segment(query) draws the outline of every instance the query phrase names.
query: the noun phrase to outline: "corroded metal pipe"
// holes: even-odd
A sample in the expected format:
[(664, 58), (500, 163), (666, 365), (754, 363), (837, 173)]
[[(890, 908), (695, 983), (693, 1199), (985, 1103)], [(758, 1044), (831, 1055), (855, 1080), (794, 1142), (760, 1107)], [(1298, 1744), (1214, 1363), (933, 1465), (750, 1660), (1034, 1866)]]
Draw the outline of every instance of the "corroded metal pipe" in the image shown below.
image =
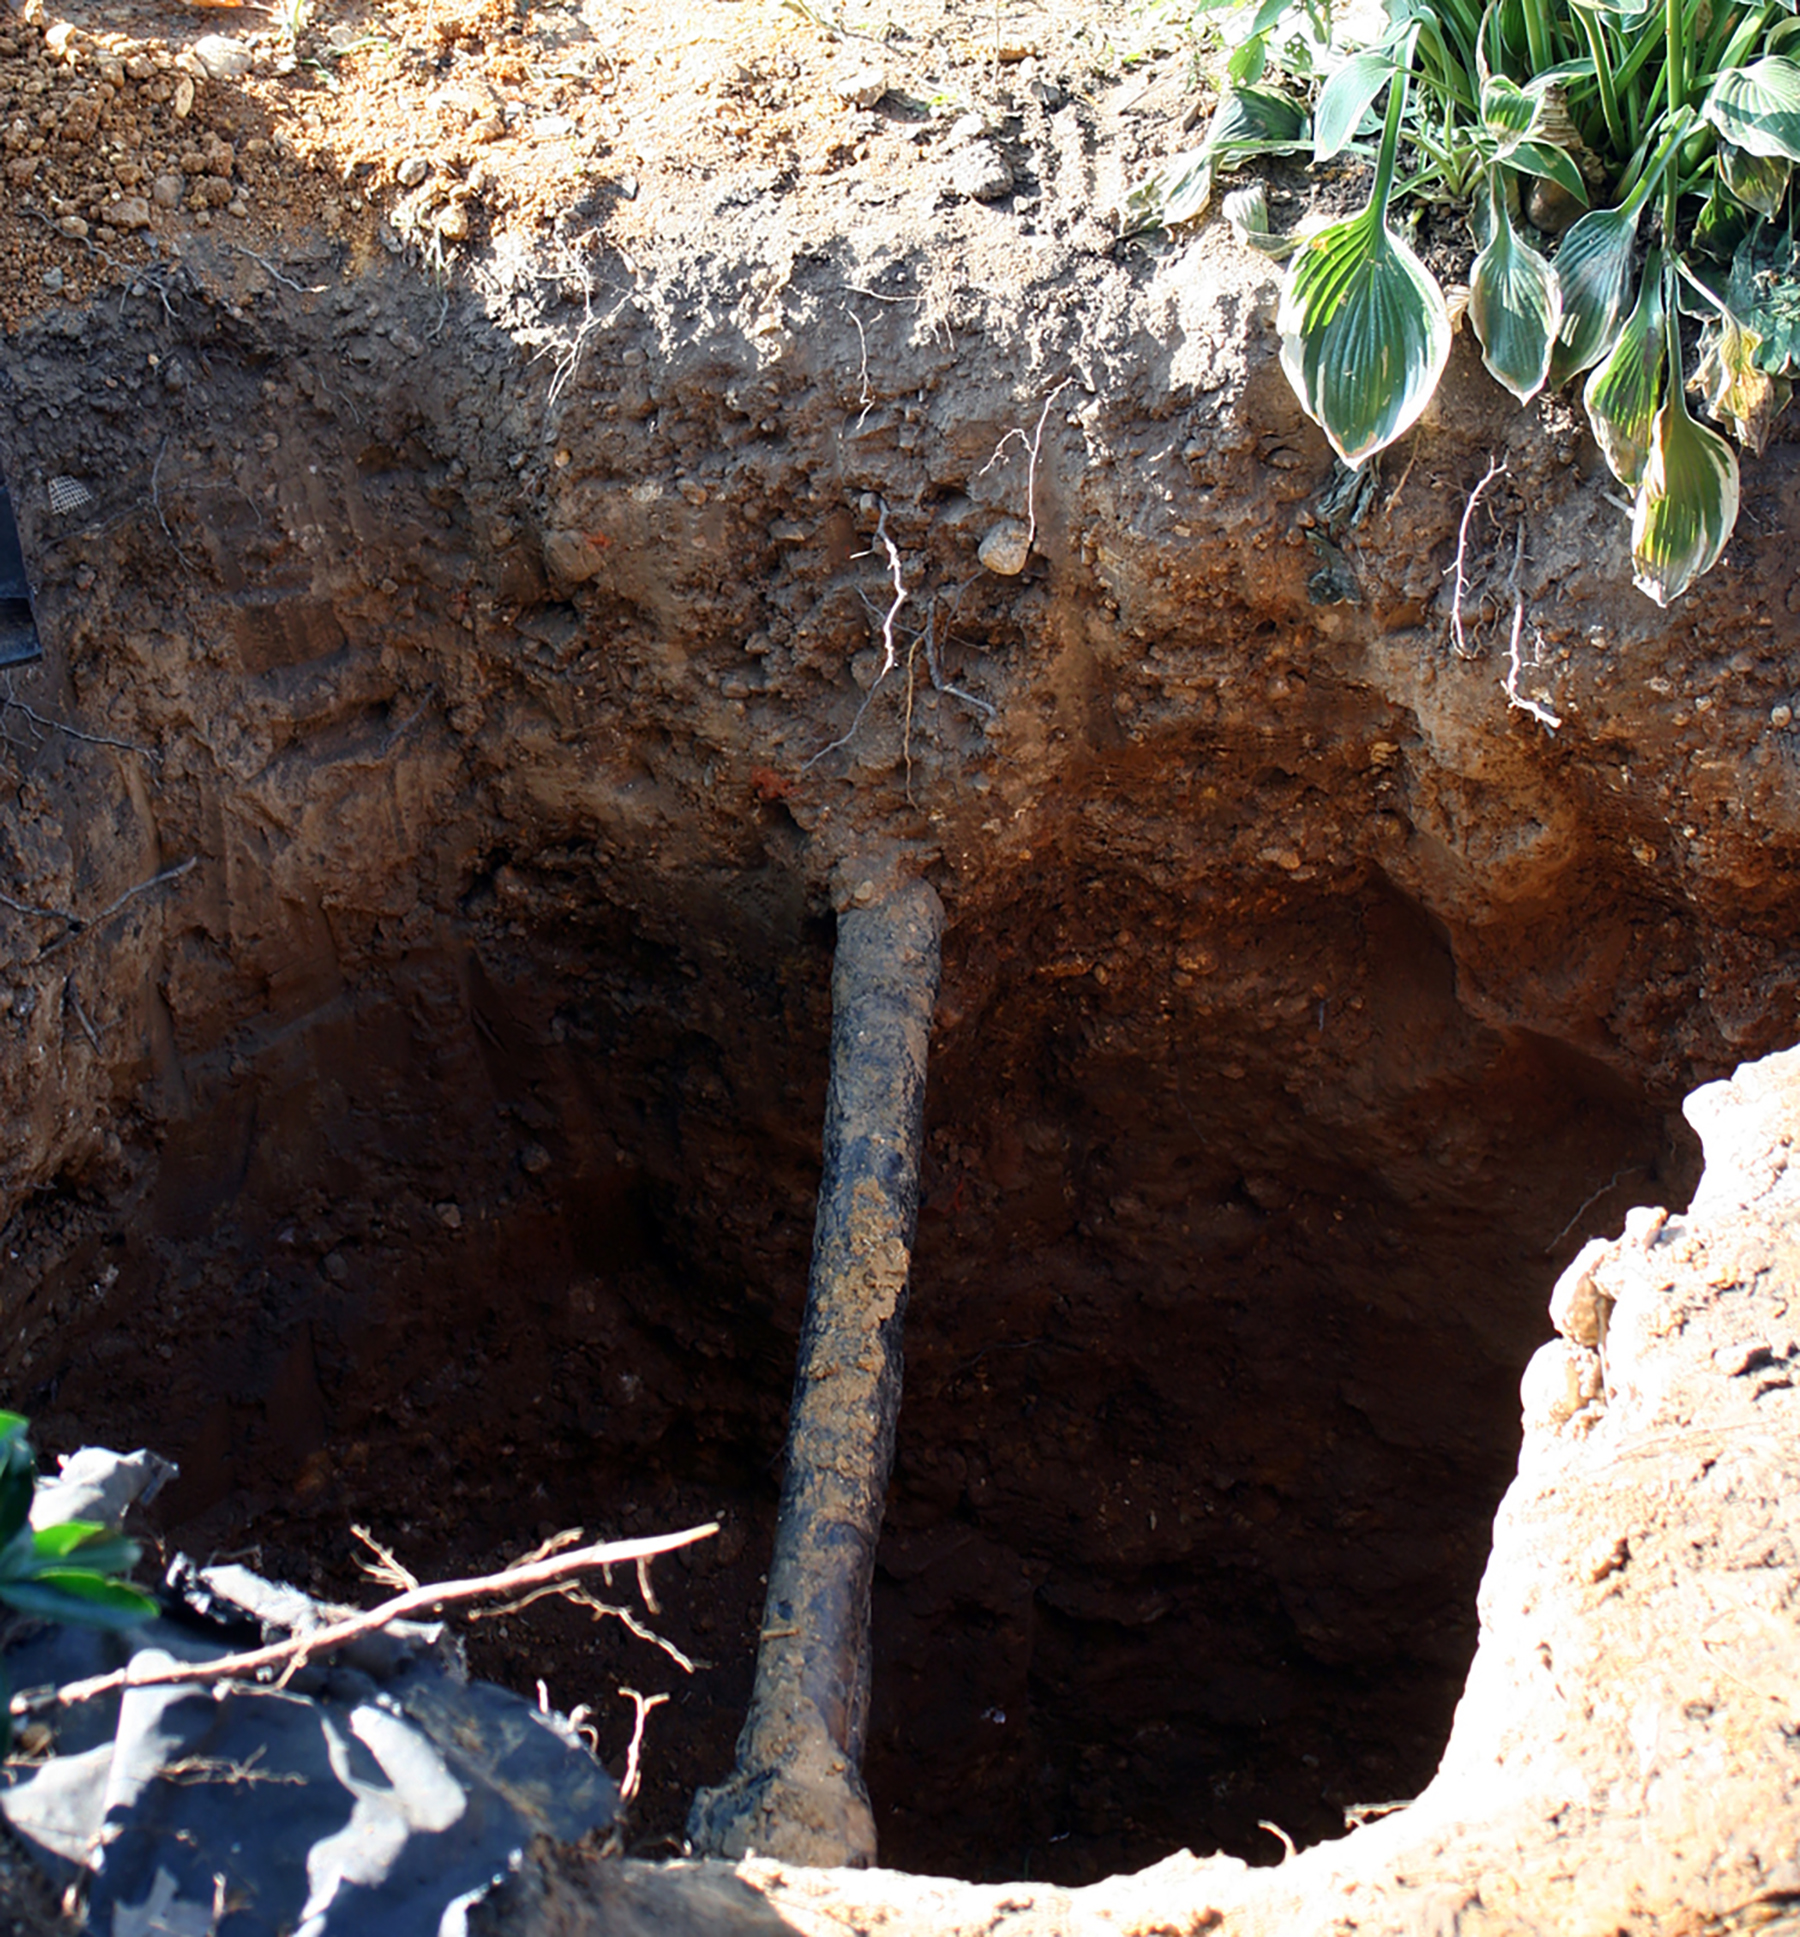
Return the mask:
[(730, 1777), (696, 1797), (687, 1828), (696, 1851), (736, 1858), (750, 1851), (805, 1865), (865, 1865), (875, 1860), (875, 1830), (861, 1768), (869, 1695), (871, 1586), (893, 1453), (902, 1378), (902, 1336), (917, 1204), (929, 1027), (939, 980), (944, 909), (928, 883), (907, 881), (881, 902), (840, 915), (833, 971), (833, 1019), (822, 1180), (787, 1442), (786, 1465), (753, 1690)]

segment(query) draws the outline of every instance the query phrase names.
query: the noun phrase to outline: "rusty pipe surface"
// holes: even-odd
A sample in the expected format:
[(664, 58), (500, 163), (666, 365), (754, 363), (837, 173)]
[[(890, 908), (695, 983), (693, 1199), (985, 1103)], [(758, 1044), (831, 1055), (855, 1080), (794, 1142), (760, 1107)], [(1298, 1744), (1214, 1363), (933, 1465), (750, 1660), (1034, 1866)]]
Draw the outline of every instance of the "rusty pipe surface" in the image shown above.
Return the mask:
[(823, 1140), (824, 1164), (787, 1440), (785, 1469), (752, 1697), (730, 1777), (696, 1797), (687, 1828), (696, 1851), (736, 1858), (749, 1851), (800, 1864), (867, 1865), (875, 1858), (875, 1829), (861, 1768), (870, 1676), (870, 1598), (902, 1386), (902, 1337), (917, 1207), (929, 1030), (940, 975), (943, 908), (930, 884), (911, 880), (877, 903), (841, 914), (833, 966), (830, 1077)]

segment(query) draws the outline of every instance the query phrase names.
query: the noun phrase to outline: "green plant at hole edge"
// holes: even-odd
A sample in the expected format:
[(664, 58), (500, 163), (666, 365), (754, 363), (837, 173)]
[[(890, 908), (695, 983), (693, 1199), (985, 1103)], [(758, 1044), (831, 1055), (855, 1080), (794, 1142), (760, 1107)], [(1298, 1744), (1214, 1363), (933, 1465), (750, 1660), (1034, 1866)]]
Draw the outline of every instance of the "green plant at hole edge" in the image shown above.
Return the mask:
[[(1358, 213), (1296, 241), (1278, 316), (1284, 372), (1345, 463), (1363, 465), (1418, 421), (1442, 374), (1448, 347), (1445, 299), (1433, 275), (1387, 226), (1389, 208), (1415, 196), (1467, 198), (1475, 245), (1468, 312), (1489, 370), (1522, 404), (1591, 370), (1582, 395), (1602, 454), (1632, 498), (1634, 583), (1668, 606), (1720, 558), (1736, 519), (1739, 465), (1729, 442), (1693, 420), (1684, 392), (1696, 388), (1710, 413), (1748, 448), (1759, 449), (1800, 368), (1800, 214), (1791, 180), (1800, 144), (1800, 26), (1785, 0), (1440, 0), (1386, 0), (1387, 30), (1370, 46), (1342, 55), (1305, 112), (1310, 73), (1273, 74), (1298, 11), (1279, 0), (1245, 0), (1209, 142), (1141, 190), (1127, 211), (1171, 223), (1202, 213), (1213, 172), (1256, 153), (1309, 148), (1315, 160), (1369, 152), (1370, 118), (1387, 93), (1370, 199)], [(1683, 312), (1703, 319), (1699, 370), (1687, 376), (1678, 328)]]
[[(34, 1530), (28, 1522), (37, 1479), (36, 1455), (27, 1437), (28, 1423), (22, 1416), (0, 1410), (0, 1602), (37, 1619), (115, 1630), (129, 1628), (157, 1615), (157, 1602), (122, 1578), (138, 1560), (139, 1544), (92, 1522), (72, 1521)], [(11, 1744), (9, 1692), (0, 1670), (0, 1753)]]

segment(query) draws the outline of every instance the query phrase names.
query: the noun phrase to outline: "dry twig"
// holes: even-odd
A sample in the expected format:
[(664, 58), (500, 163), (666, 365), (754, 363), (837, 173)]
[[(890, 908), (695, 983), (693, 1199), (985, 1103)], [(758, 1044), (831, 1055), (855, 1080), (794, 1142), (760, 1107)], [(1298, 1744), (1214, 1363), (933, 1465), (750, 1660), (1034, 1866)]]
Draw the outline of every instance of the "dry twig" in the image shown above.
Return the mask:
[(456, 1603), (502, 1596), (615, 1564), (638, 1563), (715, 1535), (717, 1522), (671, 1534), (591, 1546), (520, 1564), (488, 1576), (422, 1585), (392, 1598), (379, 1607), (282, 1642), (213, 1660), (139, 1669), (136, 1661), (117, 1671), (64, 1686), (55, 1692), (58, 1705), (70, 1706), (127, 1687), (240, 1679), (267, 1668), (283, 1668), (276, 1686), (283, 1686), (308, 1660), (400, 1620)]

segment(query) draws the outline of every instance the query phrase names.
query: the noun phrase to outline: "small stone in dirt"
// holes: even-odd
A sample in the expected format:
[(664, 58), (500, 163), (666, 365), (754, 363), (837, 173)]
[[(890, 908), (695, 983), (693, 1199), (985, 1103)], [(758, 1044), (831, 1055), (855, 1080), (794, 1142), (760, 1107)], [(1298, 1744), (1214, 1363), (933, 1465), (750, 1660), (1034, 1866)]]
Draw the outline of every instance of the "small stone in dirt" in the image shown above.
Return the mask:
[(86, 238), (88, 234), (88, 224), (84, 219), (73, 215), (68, 215), (59, 219), (56, 224), (57, 232), (66, 238), (78, 240)]
[(44, 272), (42, 282), (45, 289), (53, 293), (60, 291), (64, 284), (64, 273), (61, 268), (53, 267)]
[(832, 90), (839, 98), (859, 108), (873, 108), (887, 92), (889, 83), (886, 73), (879, 63), (871, 61), (854, 61), (840, 66), (832, 76)]
[(532, 1175), (541, 1175), (552, 1167), (553, 1160), (548, 1150), (541, 1144), (534, 1142), (526, 1145), (520, 1152), (518, 1160), (521, 1169)]
[(434, 1208), (438, 1220), (446, 1228), (452, 1230), (460, 1229), (463, 1221), (460, 1208), (456, 1203), (447, 1201), (437, 1204)]
[(250, 49), (228, 36), (209, 33), (194, 43), (192, 51), (210, 79), (229, 80), (241, 78), (250, 71), (253, 61)]
[(1030, 555), (1030, 537), (1026, 526), (1016, 520), (1008, 519), (995, 526), (982, 541), (978, 549), (978, 557), (984, 567), (1000, 576), (1015, 576), (1023, 571)]
[(1769, 716), (1770, 724), (1778, 729), (1787, 727), (1794, 717), (1792, 708), (1785, 704), (1779, 704), (1771, 709)]
[(462, 241), (467, 239), (472, 230), (467, 205), (460, 203), (451, 203), (439, 212), (435, 220), (435, 226), (438, 234), (447, 241)]
[(430, 164), (424, 156), (412, 155), (403, 160), (398, 168), (396, 178), (400, 188), (409, 189), (417, 186), (425, 180)]
[(186, 119), (192, 111), (195, 99), (195, 83), (190, 75), (182, 75), (176, 82), (172, 105), (172, 110), (176, 120)]
[(172, 210), (180, 207), (184, 189), (184, 178), (177, 174), (165, 174), (157, 177), (152, 188), (152, 199), (157, 207)]
[(1002, 152), (990, 141), (979, 141), (962, 149), (952, 158), (948, 174), (949, 185), (953, 192), (974, 200), (986, 202), (999, 200), (1011, 192), (1014, 185), (1013, 171)]
[(986, 117), (978, 112), (970, 111), (959, 117), (951, 126), (947, 138), (950, 146), (957, 146), (967, 142), (986, 138), (992, 132)]
[(348, 1265), (340, 1253), (334, 1250), (326, 1255), (322, 1261), (322, 1268), (326, 1276), (335, 1283), (342, 1284), (347, 1280), (350, 1274)]
[(151, 211), (148, 203), (142, 196), (127, 196), (108, 206), (106, 212), (108, 220), (116, 228), (130, 230), (143, 229), (151, 223)]

